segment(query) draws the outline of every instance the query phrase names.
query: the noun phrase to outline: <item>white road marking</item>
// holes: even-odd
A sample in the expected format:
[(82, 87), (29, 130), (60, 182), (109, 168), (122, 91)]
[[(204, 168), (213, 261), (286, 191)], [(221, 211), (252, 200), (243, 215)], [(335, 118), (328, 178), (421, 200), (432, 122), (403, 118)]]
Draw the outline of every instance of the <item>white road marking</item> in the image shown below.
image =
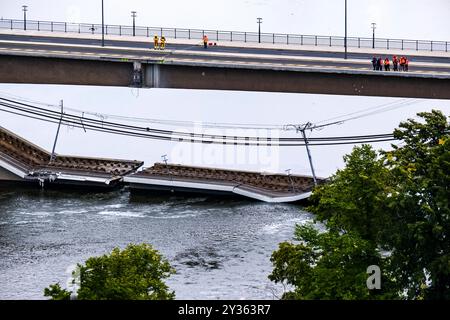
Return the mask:
[[(90, 57), (94, 55), (106, 58), (111, 57), (111, 58), (134, 59), (152, 59), (159, 58), (161, 62), (174, 62), (178, 61), (182, 62), (203, 63), (228, 64), (243, 65), (260, 65), (276, 67), (308, 68), (319, 69), (326, 69), (366, 71), (370, 71), (371, 69), (367, 67), (347, 66), (325, 65), (312, 65), (289, 63), (278, 63), (262, 61), (250, 61), (221, 60), (202, 58), (185, 58), (171, 57), (171, 59), (165, 60), (163, 58), (156, 57), (152, 54), (144, 56), (128, 55), (112, 53), (104, 54), (100, 52), (80, 52), (72, 51), (50, 50), (41, 49), (19, 48), (14, 48), (0, 47), (0, 51), (4, 51), (8, 52), (15, 51), (20, 51), (30, 53), (35, 53), (39, 55), (46, 54), (55, 54), (67, 56), (81, 56)], [(450, 72), (442, 71), (425, 70), (423, 71), (412, 71), (411, 73), (420, 75), (421, 74), (428, 74), (449, 75)]]

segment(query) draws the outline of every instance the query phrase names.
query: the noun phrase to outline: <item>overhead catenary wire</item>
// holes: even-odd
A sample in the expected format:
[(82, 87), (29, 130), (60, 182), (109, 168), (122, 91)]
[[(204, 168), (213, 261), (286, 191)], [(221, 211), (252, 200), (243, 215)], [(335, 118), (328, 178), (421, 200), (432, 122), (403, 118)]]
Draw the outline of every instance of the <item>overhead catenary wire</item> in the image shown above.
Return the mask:
[[(170, 135), (173, 138), (179, 137), (198, 138), (202, 138), (228, 140), (232, 138), (233, 142), (240, 141), (246, 141), (245, 146), (250, 142), (259, 142), (263, 139), (270, 140), (271, 138), (234, 136), (228, 136), (213, 134), (207, 134), (191, 132), (183, 132), (168, 130), (164, 130), (145, 127), (132, 126), (123, 124), (100, 120), (77, 116), (65, 113), (65, 121), (71, 124), (76, 123), (81, 123), (85, 131), (87, 124), (101, 124), (102, 128), (107, 125), (113, 128), (117, 128), (156, 134)], [(34, 106), (13, 101), (8, 99), (0, 98), (0, 100), (8, 101), (8, 103), (0, 101), (0, 105), (22, 111), (28, 111), (43, 116), (47, 116), (52, 115), (59, 118), (61, 112), (58, 112)], [(330, 137), (310, 138), (309, 141), (331, 141), (354, 140), (358, 139), (361, 140), (368, 140), (386, 138), (392, 138), (393, 134), (379, 134), (375, 135), (365, 135), (341, 137)], [(276, 140), (283, 142), (297, 142), (304, 140), (301, 138), (276, 138)], [(37, 109), (39, 112), (35, 113)]]
[[(105, 122), (93, 119), (85, 118), (64, 113), (62, 123), (76, 128), (87, 129), (94, 131), (117, 134), (121, 135), (170, 141), (189, 142), (197, 143), (220, 144), (254, 146), (304, 146), (304, 143), (300, 143), (298, 138), (284, 138), (289, 140), (281, 140), (282, 138), (260, 137), (247, 137), (227, 136), (187, 133), (183, 137), (175, 135), (169, 131), (155, 129), (157, 132), (153, 134), (136, 131), (121, 129), (113, 126), (122, 124)], [(389, 134), (381, 134), (383, 135), (346, 137), (337, 137), (327, 138), (323, 137), (316, 141), (319, 143), (312, 142), (308, 144), (312, 146), (331, 145), (348, 144), (371, 143), (396, 140)], [(1, 102), (0, 105), (4, 107), (0, 111), (6, 112), (38, 120), (54, 123), (59, 122), (60, 113), (46, 112), (51, 110), (39, 110), (40, 108), (33, 110), (12, 104)], [(8, 110), (4, 108), (16, 110), (14, 111)]]
[[(75, 115), (71, 115), (66, 113), (65, 116), (71, 119), (74, 119), (81, 122), (83, 121), (99, 124), (100, 122), (103, 127), (106, 124), (116, 127), (161, 134), (178, 135), (182, 135), (192, 137), (204, 137), (206, 136), (210, 138), (223, 138), (223, 135), (205, 134), (191, 133), (172, 131), (168, 130), (154, 129), (146, 127), (140, 127), (121, 124), (100, 120), (86, 118), (85, 119), (83, 113), (81, 118)], [(318, 140), (340, 140), (363, 139), (384, 138), (388, 137), (392, 137), (392, 134), (379, 134), (377, 135), (367, 135), (344, 137), (332, 137), (310, 138), (311, 141)], [(44, 112), (48, 115), (50, 113), (54, 115), (60, 116), (60, 112), (53, 111), (25, 104), (19, 103), (18, 104), (27, 108), (36, 109)], [(259, 140), (261, 137), (241, 137), (233, 135), (228, 137), (239, 140)], [(281, 141), (302, 141), (302, 138), (277, 138)], [(7, 104), (5, 106), (15, 108), (21, 110), (26, 110), (20, 108), (15, 104)], [(5, 103), (1, 102), (4, 106)]]
[[(66, 110), (79, 113), (83, 113), (103, 119), (113, 119), (138, 123), (147, 123), (171, 126), (186, 127), (193, 127), (225, 129), (254, 129), (277, 130), (281, 130), (285, 131), (289, 130), (289, 125), (271, 124), (237, 123), (204, 122), (180, 120), (158, 119), (126, 116), (86, 111), (80, 109), (67, 107)], [(312, 130), (321, 129), (328, 126), (342, 124), (346, 122), (381, 113), (416, 103), (420, 99), (403, 99), (399, 101), (395, 101), (344, 114), (323, 120), (313, 122), (314, 124), (310, 129)], [(59, 111), (59, 106), (57, 105), (34, 100), (3, 92), (0, 91), (0, 94), (12, 97), (16, 100), (35, 104), (52, 108)], [(341, 120), (335, 121), (333, 121), (339, 119)]]
[[(130, 129), (144, 131), (148, 132), (161, 133), (173, 135), (175, 134), (180, 135), (199, 137), (207, 136), (213, 138), (223, 138), (223, 135), (204, 134), (200, 134), (181, 132), (171, 131), (167, 130), (153, 129), (146, 127), (142, 127), (132, 126), (109, 122), (102, 120), (91, 119), (77, 116), (68, 114), (64, 116), (79, 121), (85, 120), (87, 122), (101, 123), (102, 125), (107, 124), (117, 127)], [(337, 140), (341, 139), (345, 140), (358, 138), (361, 139), (367, 138), (365, 139), (388, 137), (392, 136), (392, 134), (382, 134), (380, 135), (375, 135), (355, 136), (347, 137), (315, 138), (311, 138), (311, 140)], [(48, 112), (52, 113), (59, 116), (59, 112), (48, 110), (28, 105), (20, 104), (22, 105), (43, 111), (48, 115)], [(278, 138), (282, 141), (299, 141), (302, 139), (296, 138)], [(259, 139), (254, 137), (242, 137), (232, 136), (233, 139), (246, 139), (244, 140)], [(16, 105), (7, 104), (6, 107), (13, 107)]]
[[(359, 115), (327, 123), (323, 124), (314, 124), (316, 125), (310, 127), (310, 130), (319, 130), (329, 126), (336, 125), (340, 125), (346, 122), (363, 118), (369, 116), (375, 115), (387, 111), (392, 108), (392, 104), (395, 104), (395, 101), (394, 103), (390, 103), (390, 105), (389, 106), (382, 109), (376, 110)], [(395, 108), (403, 107), (417, 102), (415, 101), (405, 101), (403, 102), (397, 102), (397, 103), (392, 110)], [(355, 113), (359, 113), (360, 112), (355, 112)], [(335, 118), (339, 118), (341, 117), (337, 117)], [(419, 99), (414, 99), (417, 100)]]
[[(89, 129), (93, 131), (116, 134), (124, 136), (128, 136), (153, 139), (158, 140), (181, 142), (201, 143), (210, 144), (236, 145), (243, 146), (278, 146), (282, 147), (303, 146), (305, 145), (302, 143), (277, 143), (278, 140), (273, 138), (263, 138), (255, 143), (248, 143), (232, 141), (220, 141), (192, 139), (167, 136), (143, 134), (112, 129), (89, 125)], [(397, 140), (393, 138), (387, 138), (385, 139), (380, 139), (357, 141), (331, 142), (321, 143), (309, 143), (310, 146), (324, 146), (350, 144), (353, 145), (355, 144), (372, 143)], [(40, 116), (33, 116), (0, 108), (0, 111), (50, 123), (59, 123), (55, 117), (53, 120), (39, 117)], [(76, 123), (63, 119), (63, 124), (69, 124), (75, 128), (84, 128), (81, 123)]]
[[(420, 99), (402, 99), (399, 101), (395, 101), (375, 106), (370, 107), (365, 109), (356, 111), (349, 113), (344, 114), (316, 122), (314, 128), (319, 128), (330, 125), (343, 123), (349, 121), (363, 118), (364, 117), (370, 116), (403, 107), (413, 104), (417, 103)], [(325, 122), (325, 124), (320, 124)]]
[[(279, 130), (283, 130), (283, 125), (279, 124), (267, 124), (245, 123), (233, 123), (211, 122), (178, 120), (158, 119), (150, 118), (134, 117), (85, 111), (81, 109), (67, 107), (66, 110), (69, 111), (82, 113), (83, 112), (87, 115), (106, 118), (138, 123), (151, 123), (165, 125), (185, 127), (196, 126), (200, 125), (201, 127), (210, 128), (227, 129), (225, 128), (234, 129), (256, 129)], [(8, 96), (16, 100), (52, 108), (56, 109), (60, 108), (57, 105), (29, 99), (3, 92), (0, 92), (3, 96)]]

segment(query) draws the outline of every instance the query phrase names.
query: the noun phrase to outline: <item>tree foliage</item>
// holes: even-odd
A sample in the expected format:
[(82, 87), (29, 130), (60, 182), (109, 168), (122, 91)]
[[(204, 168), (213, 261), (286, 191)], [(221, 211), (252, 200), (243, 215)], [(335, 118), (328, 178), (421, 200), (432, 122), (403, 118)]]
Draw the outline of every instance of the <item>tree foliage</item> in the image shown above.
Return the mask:
[(312, 205), (307, 209), (311, 212), (316, 214), (318, 220), (323, 221), (327, 220), (329, 228), (336, 231), (343, 230), (351, 230), (356, 232), (363, 238), (368, 240), (375, 241), (387, 218), (385, 199), (385, 194), (389, 186), (389, 172), (376, 152), (372, 149), (370, 145), (363, 145), (360, 147), (355, 147), (350, 155), (344, 155), (345, 169), (339, 170), (330, 179), (329, 183), (316, 188), (311, 198)]
[[(430, 113), (421, 113), (417, 114), (426, 122), (421, 122), (411, 119), (401, 124), (394, 132), (395, 137), (404, 141), (404, 146), (393, 146), (393, 152), (384, 152), (386, 167), (390, 169), (392, 180), (396, 186), (395, 191), (386, 200), (389, 208), (390, 218), (383, 236), (385, 240), (382, 244), (388, 247), (393, 253), (391, 258), (393, 267), (396, 274), (402, 282), (410, 298), (450, 299), (450, 211), (449, 207), (450, 191), (450, 126), (446, 117), (440, 112), (434, 110)], [(426, 283), (428, 277), (430, 285)]]
[(51, 299), (53, 300), (70, 300), (71, 292), (62, 288), (61, 287), (59, 283), (58, 283), (50, 285), (47, 289), (46, 287), (44, 290), (44, 296), (53, 298)]
[[(285, 298), (324, 298), (347, 299), (392, 298), (429, 299), (450, 299), (450, 213), (449, 209), (450, 161), (450, 127), (446, 116), (439, 111), (418, 113), (419, 120), (409, 119), (398, 126), (393, 135), (403, 143), (392, 146), (392, 150), (376, 152), (369, 145), (354, 148), (352, 153), (344, 157), (346, 168), (337, 171), (328, 183), (315, 189), (311, 198), (311, 206), (307, 209), (316, 214), (316, 219), (325, 223), (327, 231), (321, 235), (298, 225), (295, 238), (302, 242), (298, 245), (283, 243), (272, 256), (275, 271), (268, 277), (277, 282), (284, 281), (294, 286), (295, 290), (285, 295)], [(384, 286), (377, 294), (370, 293), (361, 281), (368, 278), (364, 270), (376, 259), (382, 270)]]
[[(84, 265), (78, 265), (80, 287), (77, 291), (77, 299), (82, 300), (162, 300), (173, 299), (175, 296), (174, 292), (169, 291), (168, 287), (163, 280), (175, 272), (167, 260), (162, 257), (157, 251), (147, 244), (136, 245), (131, 243), (123, 251), (116, 247), (109, 255), (105, 255), (98, 257), (92, 257), (87, 260)], [(56, 299), (60, 297), (68, 298), (67, 291), (62, 289), (57, 284), (45, 289), (45, 295)]]
[(274, 269), (269, 279), (276, 282), (283, 282), (294, 287), (294, 291), (287, 292), (283, 295), (283, 299), (369, 299), (392, 298), (396, 297), (391, 292), (392, 283), (388, 277), (384, 276), (382, 280), (384, 290), (367, 291), (366, 280), (368, 276), (366, 272), (368, 266), (373, 265), (384, 267), (384, 261), (379, 253), (370, 241), (364, 240), (355, 233), (340, 234), (335, 231), (320, 233), (310, 224), (296, 227), (295, 240), (301, 241), (300, 245), (287, 242), (281, 243), (278, 250), (273, 254), (271, 260), (274, 265)]

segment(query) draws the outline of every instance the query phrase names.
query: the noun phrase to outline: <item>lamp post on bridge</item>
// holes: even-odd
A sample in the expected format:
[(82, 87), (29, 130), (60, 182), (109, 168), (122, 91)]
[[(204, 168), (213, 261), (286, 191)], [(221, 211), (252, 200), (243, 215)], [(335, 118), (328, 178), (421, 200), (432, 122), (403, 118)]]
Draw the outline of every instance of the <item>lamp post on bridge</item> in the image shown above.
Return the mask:
[(373, 40), (372, 47), (374, 50), (375, 46), (375, 35), (376, 23), (371, 23), (373, 31)]
[(345, 48), (344, 59), (347, 59), (347, 0), (345, 0), (345, 31), (344, 46)]
[(101, 46), (104, 47), (104, 1), (102, 0), (102, 41)]
[(135, 25), (136, 11), (131, 11), (131, 15), (133, 19), (133, 36), (135, 36)]
[(22, 8), (22, 9), (24, 13), (24, 30), (26, 30), (26, 12), (29, 10), (27, 9), (28, 7), (27, 5), (23, 5)]
[(257, 19), (258, 27), (258, 43), (261, 43), (261, 28), (262, 18), (258, 17)]

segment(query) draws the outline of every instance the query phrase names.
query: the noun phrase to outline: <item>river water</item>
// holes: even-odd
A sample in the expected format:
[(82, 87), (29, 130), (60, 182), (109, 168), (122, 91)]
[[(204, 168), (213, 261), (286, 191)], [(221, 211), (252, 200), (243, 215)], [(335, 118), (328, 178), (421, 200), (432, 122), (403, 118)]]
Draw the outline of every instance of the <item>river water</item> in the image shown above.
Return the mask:
[(269, 281), (267, 277), (272, 269), (270, 256), (280, 242), (292, 239), (295, 224), (313, 220), (312, 215), (303, 211), (298, 205), (286, 204), (273, 204), (237, 199), (199, 197), (195, 198), (134, 196), (125, 189), (106, 193), (89, 193), (11, 188), (0, 190), (0, 299), (43, 299), (43, 289), (53, 282), (60, 282), (64, 287), (68, 281), (71, 265), (85, 261), (88, 257), (105, 254), (117, 246), (123, 248), (129, 243), (150, 243), (166, 257), (177, 272), (167, 280), (170, 289), (175, 290), (177, 299), (273, 299), (281, 295), (283, 288)]

